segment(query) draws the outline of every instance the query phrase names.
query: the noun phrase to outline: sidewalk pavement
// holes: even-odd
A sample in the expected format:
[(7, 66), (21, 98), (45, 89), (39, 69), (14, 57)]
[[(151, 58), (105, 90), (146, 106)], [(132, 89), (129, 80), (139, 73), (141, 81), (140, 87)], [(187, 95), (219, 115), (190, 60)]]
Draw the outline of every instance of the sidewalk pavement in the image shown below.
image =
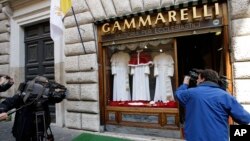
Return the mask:
[[(51, 127), (55, 140), (56, 141), (70, 141), (84, 132), (100, 135), (108, 136), (117, 137), (128, 139), (135, 141), (184, 141), (184, 140), (168, 138), (155, 137), (151, 136), (146, 136), (136, 135), (126, 134), (107, 132), (100, 133), (98, 132), (89, 132), (81, 130), (76, 130), (65, 128), (59, 127), (55, 125), (52, 124)], [(13, 137), (11, 132), (13, 123), (12, 121), (2, 121), (4, 122), (0, 122), (0, 140), (7, 141), (15, 141), (15, 138)]]

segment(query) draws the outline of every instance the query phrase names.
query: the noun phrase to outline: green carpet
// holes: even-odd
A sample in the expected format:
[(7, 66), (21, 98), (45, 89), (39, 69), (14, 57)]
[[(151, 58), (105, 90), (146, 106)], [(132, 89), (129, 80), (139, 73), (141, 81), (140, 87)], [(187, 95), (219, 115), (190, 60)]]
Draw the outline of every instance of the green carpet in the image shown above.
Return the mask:
[(94, 134), (86, 133), (82, 133), (82, 134), (73, 139), (72, 141), (131, 141), (131, 140), (119, 138), (107, 136), (98, 135)]

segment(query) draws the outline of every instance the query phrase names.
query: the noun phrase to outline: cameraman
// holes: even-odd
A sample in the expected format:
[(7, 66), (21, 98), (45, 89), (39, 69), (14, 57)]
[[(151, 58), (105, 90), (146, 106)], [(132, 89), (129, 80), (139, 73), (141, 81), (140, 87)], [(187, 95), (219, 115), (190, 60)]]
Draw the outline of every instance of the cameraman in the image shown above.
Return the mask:
[(219, 81), (218, 73), (210, 69), (206, 69), (204, 70), (199, 70), (198, 73), (197, 86), (192, 88), (188, 88), (190, 78), (189, 76), (185, 76), (183, 83), (176, 91), (175, 96), (181, 105), (185, 108), (186, 112), (185, 119), (185, 123), (184, 127), (185, 137), (187, 141), (229, 141), (228, 130), (228, 120), (230, 115), (238, 124), (250, 124), (250, 115), (236, 100), (236, 99), (218, 85)]
[[(61, 94), (53, 100), (53, 97), (49, 97), (45, 99), (38, 97), (40, 98), (32, 98), (32, 100), (26, 99), (28, 95), (29, 91), (28, 92), (29, 87), (31, 91), (30, 96), (33, 94), (39, 95), (39, 91), (42, 95), (40, 96), (42, 96), (49, 81), (48, 82), (47, 78), (40, 76), (38, 76), (32, 80), (25, 83), (25, 88), (20, 90), (19, 93), (15, 94), (14, 96), (3, 101), (0, 105), (0, 113), (4, 114), (5, 118), (6, 116), (6, 112), (14, 108), (17, 108), (14, 123), (12, 130), (13, 135), (16, 139), (16, 141), (38, 141), (43, 140), (44, 136), (37, 136), (38, 131), (37, 130), (37, 126), (42, 127), (42, 131), (43, 130), (42, 134), (46, 133), (48, 135), (46, 131), (49, 127), (51, 121), (50, 120), (50, 115), (49, 106), (48, 108), (49, 103), (56, 103), (60, 102), (65, 98), (65, 94)], [(44, 117), (45, 115), (44, 121), (38, 120), (37, 122), (37, 114), (36, 116), (37, 111), (44, 111)], [(43, 91), (42, 89), (42, 94), (40, 89), (38, 90), (33, 90), (35, 89), (35, 85), (42, 85)], [(53, 140), (53, 135), (50, 135), (48, 139), (49, 140)], [(43, 127), (44, 123), (45, 122), (45, 127)], [(19, 88), (22, 85), (20, 84)], [(25, 94), (27, 95), (23, 95), (23, 93)]]

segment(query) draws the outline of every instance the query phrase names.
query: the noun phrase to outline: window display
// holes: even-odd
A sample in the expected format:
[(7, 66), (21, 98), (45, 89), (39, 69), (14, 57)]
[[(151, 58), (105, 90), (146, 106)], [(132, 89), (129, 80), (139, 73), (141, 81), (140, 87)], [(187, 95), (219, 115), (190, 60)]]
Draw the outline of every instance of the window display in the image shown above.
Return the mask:
[(109, 60), (110, 68), (110, 78), (108, 86), (110, 94), (108, 94), (108, 104), (112, 106), (135, 106), (162, 107), (178, 107), (173, 97), (173, 89), (175, 89), (175, 74), (175, 59), (174, 61), (175, 56), (174, 39), (162, 39), (160, 40), (156, 40), (125, 44), (118, 45), (114, 45), (107, 47), (107, 60)]

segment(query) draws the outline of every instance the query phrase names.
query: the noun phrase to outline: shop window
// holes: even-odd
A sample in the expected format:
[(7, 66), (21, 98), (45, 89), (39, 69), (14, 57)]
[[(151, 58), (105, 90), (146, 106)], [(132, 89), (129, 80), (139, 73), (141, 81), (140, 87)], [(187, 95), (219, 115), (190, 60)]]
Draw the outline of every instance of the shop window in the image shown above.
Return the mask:
[(176, 54), (176, 49), (174, 45), (174, 39), (162, 39), (160, 40), (156, 40), (131, 43), (116, 45), (115, 43), (109, 46), (105, 47), (105, 58), (106, 84), (107, 105), (111, 106), (140, 107), (153, 107), (175, 108), (178, 106), (174, 100), (173, 94), (176, 88), (176, 77), (177, 71), (175, 66), (177, 65)]

